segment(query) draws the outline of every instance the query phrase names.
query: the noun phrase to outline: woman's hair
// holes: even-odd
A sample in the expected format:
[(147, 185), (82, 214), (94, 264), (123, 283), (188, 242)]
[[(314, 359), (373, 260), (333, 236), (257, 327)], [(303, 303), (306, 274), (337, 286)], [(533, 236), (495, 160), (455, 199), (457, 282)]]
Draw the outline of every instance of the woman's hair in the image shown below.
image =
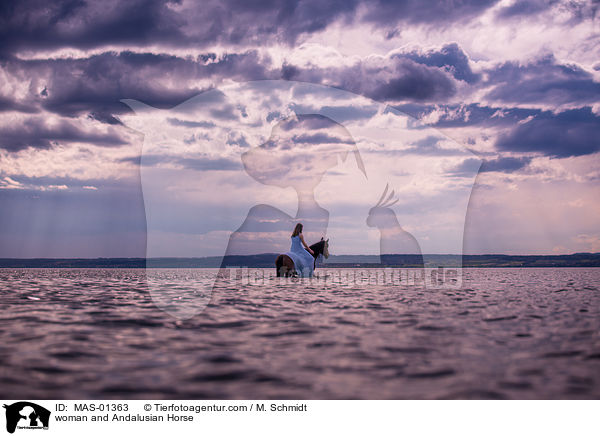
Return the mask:
[(297, 223), (292, 234), (292, 237), (297, 236), (301, 233), (303, 229), (303, 225), (301, 223)]

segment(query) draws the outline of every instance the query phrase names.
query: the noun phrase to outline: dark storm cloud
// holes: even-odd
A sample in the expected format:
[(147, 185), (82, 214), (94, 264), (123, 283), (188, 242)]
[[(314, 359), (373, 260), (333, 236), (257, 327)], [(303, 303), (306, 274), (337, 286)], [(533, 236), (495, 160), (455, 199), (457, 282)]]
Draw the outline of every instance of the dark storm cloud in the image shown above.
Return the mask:
[(402, 54), (398, 54), (393, 56), (405, 57), (413, 60), (421, 64), (443, 68), (452, 74), (457, 80), (461, 80), (471, 84), (479, 81), (480, 75), (473, 73), (467, 56), (459, 46), (455, 43), (451, 43), (443, 46), (439, 51), (433, 50), (426, 53), (421, 53), (413, 52)]
[(377, 63), (367, 59), (349, 67), (331, 68), (315, 68), (303, 69), (287, 64), (282, 69), (282, 77), (292, 80), (303, 80), (320, 83), (326, 83), (385, 102), (392, 102), (404, 100), (421, 101), (443, 101), (457, 93), (454, 79), (473, 84), (479, 80), (480, 76), (472, 71), (468, 57), (456, 43), (450, 43), (437, 50), (433, 50), (423, 53), (415, 52), (396, 52)]
[(515, 172), (529, 165), (532, 159), (531, 157), (504, 157), (491, 160), (484, 160), (480, 168), (480, 172), (497, 172), (510, 173)]
[(199, 46), (222, 42), (245, 45), (250, 42), (263, 42), (268, 39), (292, 43), (300, 34), (316, 32), (323, 29), (333, 21), (344, 16), (352, 16), (358, 3), (354, 0), (339, 0), (328, 2), (317, 0), (293, 1), (279, 0), (248, 2), (243, 0), (209, 1), (185, 3), (178, 1), (166, 2), (158, 0), (148, 0), (93, 2), (77, 0), (66, 0), (49, 3), (41, 0), (5, 1), (1, 9), (0, 52), (8, 53), (23, 49), (49, 49), (63, 47), (92, 48), (115, 44), (142, 46), (156, 44), (170, 47), (177, 46)]
[(122, 122), (110, 114), (105, 112), (93, 112), (88, 115), (88, 118), (93, 119), (102, 123), (113, 125), (123, 125)]
[(547, 9), (552, 4), (557, 4), (556, 0), (551, 1), (537, 0), (520, 0), (499, 10), (497, 14), (498, 18), (504, 19), (523, 16), (527, 16), (541, 12)]
[(445, 99), (451, 96), (455, 93), (455, 85), (449, 78), (442, 74), (437, 70), (415, 63), (403, 62), (396, 76), (388, 80), (381, 84), (374, 84), (373, 89), (364, 89), (365, 94), (376, 100), (384, 101), (413, 100), (422, 100)]
[(61, 121), (55, 124), (49, 125), (42, 120), (37, 118), (28, 119), (17, 125), (15, 124), (0, 127), (0, 147), (11, 152), (16, 152), (30, 147), (38, 149), (48, 149), (59, 143), (83, 142), (101, 146), (112, 147), (128, 144), (115, 132), (103, 133), (86, 131), (75, 125), (67, 121)]
[[(204, 91), (196, 87), (198, 80), (205, 79), (214, 86), (227, 79), (241, 81), (281, 77), (282, 70), (271, 66), (270, 59), (262, 57), (254, 50), (243, 53), (212, 57), (185, 58), (162, 54), (124, 52), (120, 53), (110, 52), (83, 58), (36, 60), (7, 59), (2, 67), (13, 81), (29, 81), (28, 107), (20, 107), (10, 100), (0, 101), (0, 109), (38, 111), (42, 109), (66, 117), (84, 116), (108, 125), (119, 125), (120, 121), (114, 116), (130, 110), (120, 100), (126, 98), (138, 100), (156, 108), (171, 108)], [(419, 64), (410, 59), (395, 57), (376, 64), (364, 62), (348, 67), (299, 70), (297, 79), (317, 83), (338, 81), (337, 86), (384, 101), (442, 99), (454, 93), (455, 87), (451, 76), (437, 67)], [(53, 141), (68, 141), (70, 137), (34, 129), (30, 126), (16, 127), (3, 138), (3, 148), (15, 151), (28, 147), (49, 148)], [(218, 109), (212, 109), (212, 116), (219, 119), (237, 120), (244, 116), (244, 107), (221, 104)], [(350, 118), (363, 117), (363, 110), (344, 111), (331, 107), (331, 112)], [(88, 141), (102, 145), (112, 144), (115, 139), (88, 135)], [(176, 87), (164, 85), (164, 77), (172, 77)], [(187, 121), (181, 126), (200, 127)], [(84, 139), (83, 132), (78, 138)]]
[(519, 125), (507, 133), (500, 135), (495, 144), (496, 148), (502, 151), (535, 152), (551, 157), (558, 158), (591, 154), (600, 151), (600, 117), (596, 116), (589, 107), (571, 110), (555, 114), (551, 112), (543, 112), (529, 121)]
[[(398, 109), (405, 111), (418, 118), (426, 116), (435, 110), (443, 110), (439, 120), (429, 125), (440, 128), (467, 127), (471, 126), (490, 127), (501, 129), (494, 146), (500, 151), (531, 152), (557, 158), (584, 155), (600, 151), (600, 118), (592, 112), (590, 106), (557, 113), (536, 109), (490, 107), (476, 105), (436, 107), (415, 104), (398, 107)], [(494, 164), (489, 163), (488, 168), (494, 168)], [(421, 151), (428, 149), (420, 146)]]
[(44, 0), (4, 0), (0, 7), (0, 52), (8, 53), (24, 49), (51, 49), (61, 47), (91, 48), (111, 44), (148, 44), (158, 40), (167, 41), (176, 41), (185, 38), (179, 28), (184, 22), (183, 18), (170, 8), (173, 3), (154, 0), (147, 0), (92, 2), (77, 0), (66, 0), (49, 2)]
[[(189, 84), (200, 79), (212, 79), (214, 83), (227, 79), (242, 81), (268, 78), (269, 74), (267, 66), (270, 61), (261, 59), (256, 51), (226, 55), (207, 64), (202, 59), (184, 58), (170, 55), (146, 53), (134, 53), (126, 51), (121, 53), (109, 52), (87, 58), (76, 59), (20, 60), (14, 59), (5, 61), (4, 69), (17, 80), (29, 80), (32, 84), (32, 93), (28, 98), (33, 102), (37, 102), (46, 110), (65, 116), (75, 116), (85, 112), (102, 122), (115, 123), (111, 115), (127, 112), (129, 108), (119, 101), (125, 98), (138, 100), (157, 108), (170, 108), (196, 95), (203, 90)], [(166, 77), (175, 77), (177, 87), (167, 86), (160, 80)], [(44, 88), (46, 96), (40, 97), (35, 88)]]
[(435, 100), (444, 100), (456, 93), (456, 87), (452, 78), (439, 68), (420, 64), (412, 60), (398, 56), (386, 58), (380, 63), (374, 63), (367, 60), (348, 67), (328, 68), (320, 68), (316, 67), (301, 69), (295, 66), (285, 65), (282, 71), (282, 76), (289, 80), (295, 80), (316, 83), (325, 83), (381, 101), (392, 102), (403, 100), (428, 101)]
[(562, 12), (568, 13), (571, 18), (570, 22), (575, 21), (579, 21), (594, 18), (598, 9), (598, 0), (591, 0), (582, 2), (553, 0), (519, 0), (508, 6), (502, 8), (497, 12), (497, 17), (502, 20), (534, 16), (538, 14), (556, 7)]
[(32, 105), (20, 103), (10, 98), (5, 97), (0, 95), (0, 112), (13, 111), (21, 112), (26, 113), (35, 113), (40, 111), (38, 109)]
[(600, 83), (594, 81), (592, 74), (574, 64), (559, 64), (552, 54), (526, 64), (520, 64), (516, 62), (507, 62), (487, 71), (488, 79), (485, 84), (494, 88), (485, 96), (489, 99), (501, 102), (524, 103), (546, 103), (556, 105), (570, 103), (586, 103), (600, 101)]
[[(179, 68), (185, 75), (185, 61), (172, 56), (156, 55), (149, 56), (130, 53), (106, 53), (82, 59), (70, 59), (23, 61), (16, 63), (15, 67), (27, 72), (34, 80), (45, 84), (48, 96), (42, 99), (42, 107), (49, 111), (66, 116), (75, 116), (81, 113), (115, 114), (125, 112), (128, 108), (118, 101), (123, 98), (139, 99), (157, 107), (171, 107), (195, 94), (200, 90), (183, 88), (175, 89), (168, 89), (156, 83), (156, 78), (172, 69)], [(149, 62), (144, 67), (143, 61)]]
[(19, 50), (32, 50), (74, 47), (86, 49), (111, 45), (143, 46), (158, 45), (169, 47), (193, 46), (198, 47), (221, 42), (242, 45), (263, 43), (268, 40), (289, 43), (294, 43), (300, 35), (321, 31), (334, 22), (341, 20), (350, 22), (358, 18), (377, 26), (396, 26), (402, 23), (436, 24), (470, 20), (494, 4), (496, 0), (423, 1), (417, 0), (337, 0), (325, 2), (318, 0), (270, 0), (249, 2), (244, 0), (209, 1), (185, 3), (179, 1), (137, 0), (124, 2), (116, 0), (97, 2), (78, 0), (66, 0), (50, 2), (42, 0), (5, 0), (0, 7), (0, 53), (13, 53)]
[(464, 22), (480, 14), (498, 2), (498, 0), (476, 0), (436, 1), (432, 2), (419, 0), (373, 0), (364, 2), (368, 9), (365, 20), (379, 24), (390, 25), (394, 25), (399, 22), (403, 22), (423, 24), (429, 23), (434, 24), (440, 24), (446, 22)]
[(464, 177), (471, 177), (474, 171), (478, 169), (480, 173), (491, 172), (511, 173), (516, 172), (528, 166), (532, 159), (531, 157), (501, 157), (494, 159), (481, 161), (475, 158), (470, 158), (463, 161), (463, 162), (449, 170), (447, 173), (452, 176)]
[[(326, 68), (301, 68), (287, 64), (282, 67), (272, 65), (271, 59), (253, 50), (219, 56), (208, 54), (193, 58), (163, 54), (123, 52), (108, 52), (84, 58), (22, 60), (14, 58), (4, 61), (3, 68), (15, 81), (27, 81), (31, 82), (28, 110), (36, 110), (36, 105), (51, 112), (70, 117), (85, 114), (103, 123), (114, 124), (120, 122), (113, 116), (130, 110), (120, 100), (126, 98), (141, 101), (156, 108), (171, 108), (205, 90), (198, 88), (198, 80), (206, 80), (206, 86), (217, 86), (225, 80), (245, 81), (267, 79), (286, 79), (329, 84), (385, 102), (395, 102), (400, 100), (427, 101), (443, 100), (453, 95), (456, 89), (454, 76), (457, 80), (474, 81), (477, 76), (472, 73), (466, 54), (455, 44), (451, 44), (438, 51), (430, 51), (425, 54), (409, 53), (405, 55), (398, 53), (375, 62), (367, 59), (350, 66)], [(363, 114), (345, 110), (341, 118), (353, 119)], [(239, 113), (229, 111), (220, 117), (238, 118)], [(173, 78), (175, 85), (163, 83), (166, 77)]]

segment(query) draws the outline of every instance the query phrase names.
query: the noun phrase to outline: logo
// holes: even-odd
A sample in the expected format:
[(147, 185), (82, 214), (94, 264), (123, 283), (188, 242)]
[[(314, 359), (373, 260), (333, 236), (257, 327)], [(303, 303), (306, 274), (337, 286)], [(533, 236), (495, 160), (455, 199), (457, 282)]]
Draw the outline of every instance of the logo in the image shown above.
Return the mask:
[(48, 429), (50, 416), (51, 412), (45, 408), (34, 403), (22, 401), (3, 406), (6, 410), (6, 428), (9, 433), (14, 433), (16, 429)]
[[(124, 124), (143, 134), (142, 152), (138, 161), (146, 218), (146, 284), (156, 306), (178, 319), (190, 319), (205, 309), (218, 290), (233, 286), (230, 268), (268, 266), (274, 274), (312, 276), (319, 256), (327, 260), (317, 241), (328, 240), (327, 255), (333, 250), (330, 264), (378, 266), (382, 275), (389, 266), (416, 270), (422, 287), (460, 289), (464, 230), (472, 187), (482, 161), (467, 148), (420, 121), (389, 106), (337, 88), (280, 79), (232, 84), (207, 91), (167, 110), (154, 108), (136, 100), (121, 100), (136, 112), (122, 117)], [(190, 271), (197, 262), (173, 270), (173, 257), (212, 260), (201, 274)], [(316, 248), (307, 250), (290, 238), (297, 223), (303, 223), (303, 240)], [(449, 252), (453, 257), (435, 255)]]

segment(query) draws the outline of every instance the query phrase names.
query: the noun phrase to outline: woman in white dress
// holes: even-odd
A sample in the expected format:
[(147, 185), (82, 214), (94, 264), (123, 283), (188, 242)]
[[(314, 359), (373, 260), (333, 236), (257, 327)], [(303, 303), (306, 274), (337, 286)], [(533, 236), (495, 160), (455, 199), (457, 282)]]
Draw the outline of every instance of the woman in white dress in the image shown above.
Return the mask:
[(301, 223), (297, 223), (291, 236), (291, 247), (289, 252), (285, 253), (288, 256), (293, 260), (296, 271), (301, 277), (312, 277), (314, 270), (314, 252), (306, 243), (302, 234), (303, 226)]

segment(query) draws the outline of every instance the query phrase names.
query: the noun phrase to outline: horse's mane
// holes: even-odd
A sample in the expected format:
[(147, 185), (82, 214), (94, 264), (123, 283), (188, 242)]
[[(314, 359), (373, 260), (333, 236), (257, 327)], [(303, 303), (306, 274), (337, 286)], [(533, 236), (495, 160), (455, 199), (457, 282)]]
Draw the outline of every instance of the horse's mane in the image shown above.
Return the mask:
[(310, 245), (310, 249), (314, 251), (314, 250), (320, 246), (322, 246), (326, 243), (324, 242), (326, 241), (322, 240), (314, 244)]

